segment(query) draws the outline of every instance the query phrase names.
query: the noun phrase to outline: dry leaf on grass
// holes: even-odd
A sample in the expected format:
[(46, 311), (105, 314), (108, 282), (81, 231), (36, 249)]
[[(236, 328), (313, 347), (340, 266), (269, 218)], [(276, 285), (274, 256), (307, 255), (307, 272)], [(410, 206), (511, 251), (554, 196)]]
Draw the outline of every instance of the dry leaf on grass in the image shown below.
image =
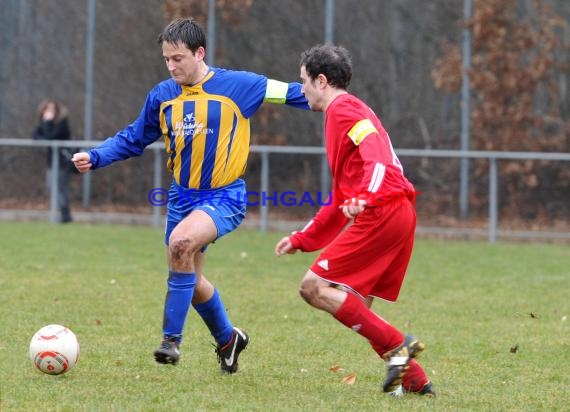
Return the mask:
[(337, 372), (345, 370), (341, 367), (342, 366), (336, 365), (333, 366), (328, 369), (333, 372)]
[(342, 379), (342, 382), (343, 384), (352, 385), (355, 383), (356, 379), (356, 373), (350, 373)]

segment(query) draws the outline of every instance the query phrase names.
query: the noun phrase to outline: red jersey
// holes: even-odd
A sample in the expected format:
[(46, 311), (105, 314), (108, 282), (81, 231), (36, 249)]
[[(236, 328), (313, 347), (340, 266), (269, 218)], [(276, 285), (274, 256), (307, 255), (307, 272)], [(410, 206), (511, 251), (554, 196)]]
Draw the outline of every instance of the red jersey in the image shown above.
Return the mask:
[(325, 112), (325, 141), (328, 161), (333, 180), (333, 201), (322, 207), (316, 215), (302, 231), (290, 236), (294, 248), (306, 251), (314, 251), (328, 245), (340, 232), (349, 221), (338, 207), (347, 199), (356, 198), (367, 199), (367, 207), (376, 207), (392, 200), (413, 195), (414, 187), (404, 176), (402, 166), (393, 149), (390, 139), (381, 122), (370, 107), (352, 94), (342, 94), (335, 98)]

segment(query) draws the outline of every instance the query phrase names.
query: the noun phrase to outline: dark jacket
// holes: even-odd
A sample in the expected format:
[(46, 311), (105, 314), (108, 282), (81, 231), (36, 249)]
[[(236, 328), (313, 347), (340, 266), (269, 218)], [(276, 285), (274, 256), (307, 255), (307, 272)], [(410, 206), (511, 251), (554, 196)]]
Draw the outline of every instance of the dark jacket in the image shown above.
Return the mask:
[[(33, 139), (38, 140), (70, 140), (71, 136), (69, 125), (67, 117), (56, 119), (49, 121), (41, 121), (34, 131), (33, 135)], [(59, 148), (59, 157), (60, 167), (66, 167), (71, 159), (71, 148)], [(50, 147), (48, 151), (47, 161), (51, 168), (51, 159), (52, 151)]]

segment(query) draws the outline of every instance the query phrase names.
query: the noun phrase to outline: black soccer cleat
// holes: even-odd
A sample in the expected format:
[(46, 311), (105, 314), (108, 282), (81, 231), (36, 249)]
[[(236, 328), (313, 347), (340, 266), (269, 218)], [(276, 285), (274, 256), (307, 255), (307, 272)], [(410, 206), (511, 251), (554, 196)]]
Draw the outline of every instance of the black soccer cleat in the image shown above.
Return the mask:
[(175, 365), (179, 362), (180, 354), (178, 347), (179, 345), (177, 341), (170, 339), (164, 339), (159, 347), (154, 351), (154, 355), (156, 362), (163, 364), (170, 364)]
[(249, 337), (244, 331), (234, 326), (232, 337), (228, 343), (223, 346), (217, 344), (216, 351), (220, 365), (221, 372), (230, 374), (235, 373), (238, 369), (238, 359), (240, 352), (246, 348), (249, 342)]
[(396, 391), (400, 386), (407, 370), (410, 359), (415, 358), (424, 350), (425, 346), (423, 343), (413, 336), (406, 336), (404, 343), (384, 356), (387, 362), (387, 375), (383, 385), (383, 392), (390, 393)]

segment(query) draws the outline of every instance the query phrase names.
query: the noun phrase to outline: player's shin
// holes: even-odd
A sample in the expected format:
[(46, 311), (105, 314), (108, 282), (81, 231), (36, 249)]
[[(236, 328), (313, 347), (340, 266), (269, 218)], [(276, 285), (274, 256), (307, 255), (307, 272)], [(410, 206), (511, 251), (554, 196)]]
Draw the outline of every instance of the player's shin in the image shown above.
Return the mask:
[(418, 392), (429, 383), (429, 379), (421, 366), (414, 358), (409, 361), (409, 367), (403, 379), (402, 383), (405, 390), (409, 392)]
[(167, 282), (168, 290), (165, 301), (163, 325), (163, 334), (165, 338), (175, 339), (179, 343), (182, 338), (182, 334), (186, 318), (190, 307), (196, 284), (196, 273), (185, 273), (169, 271), (169, 276)]
[(212, 297), (208, 301), (194, 305), (196, 312), (200, 315), (212, 334), (218, 345), (224, 345), (231, 340), (233, 332), (233, 326), (230, 321), (223, 303), (217, 289), (215, 289)]
[(346, 326), (369, 340), (374, 349), (380, 354), (382, 354), (391, 349), (401, 344), (403, 340), (403, 335), (389, 323), (367, 307), (365, 303), (351, 293), (347, 293), (347, 298), (334, 315), (335, 318)]

